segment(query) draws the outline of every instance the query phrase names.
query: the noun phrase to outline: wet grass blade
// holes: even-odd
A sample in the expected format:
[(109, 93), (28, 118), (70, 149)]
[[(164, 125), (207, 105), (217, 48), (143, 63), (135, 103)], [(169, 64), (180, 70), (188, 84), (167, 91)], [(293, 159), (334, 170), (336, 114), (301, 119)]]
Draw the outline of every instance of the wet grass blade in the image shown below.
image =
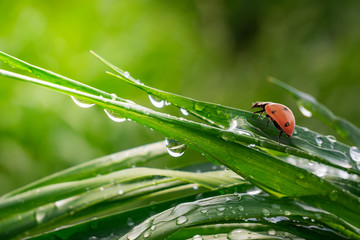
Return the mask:
[(325, 106), (317, 101), (314, 97), (308, 94), (298, 90), (274, 78), (269, 77), (269, 82), (273, 83), (285, 90), (286, 92), (296, 100), (299, 107), (302, 112), (309, 116), (314, 115), (322, 121), (331, 127), (342, 137), (347, 139), (358, 146), (360, 146), (360, 129), (356, 126), (350, 122), (342, 118), (337, 116), (330, 110)]
[[(237, 222), (247, 219), (251, 221), (260, 222), (264, 218), (268, 219), (271, 223), (271, 218), (278, 217), (277, 220), (273, 219), (273, 221), (286, 221), (292, 219), (299, 221), (292, 224), (297, 225), (316, 225), (320, 226), (324, 225), (332, 228), (341, 229), (344, 235), (356, 239), (360, 239), (359, 235), (349, 230), (345, 230), (344, 226), (349, 227), (335, 216), (326, 212), (317, 212), (307, 206), (292, 200), (279, 199), (263, 196), (253, 196), (245, 194), (236, 195), (232, 194), (230, 195), (219, 196), (192, 202), (184, 203), (153, 216), (148, 219), (134, 228), (127, 234), (121, 238), (121, 240), (134, 239), (164, 239), (181, 229), (204, 224), (215, 223), (219, 224), (224, 223)], [(316, 219), (317, 223), (313, 223), (310, 219)], [(306, 217), (300, 219), (296, 216)], [(302, 235), (302, 231), (296, 233)], [(291, 220), (289, 224), (291, 227)]]
[[(25, 236), (31, 236), (31, 239), (54, 239), (61, 238), (65, 236), (69, 239), (88, 239), (100, 232), (104, 236), (122, 236), (132, 229), (131, 228), (145, 220), (149, 216), (153, 215), (154, 211), (159, 212), (163, 211), (182, 202), (194, 201), (199, 198), (214, 196), (225, 193), (244, 192), (251, 186), (241, 183), (230, 186), (224, 186), (219, 189), (211, 191), (201, 187), (195, 189), (193, 184), (189, 184), (160, 189), (158, 190), (154, 189), (150, 192), (133, 196), (131, 198), (120, 201), (106, 202), (93, 210), (89, 209), (85, 213), (80, 212), (80, 219), (73, 216), (63, 219), (57, 221), (48, 226), (48, 232), (44, 234), (44, 228), (32, 230)], [(60, 225), (62, 228), (55, 228)]]
[(0, 201), (0, 218), (6, 216), (37, 207), (48, 203), (52, 203), (62, 199), (69, 198), (75, 195), (82, 194), (92, 190), (98, 191), (100, 187), (116, 185), (120, 190), (123, 186), (124, 189), (132, 188), (132, 184), (127, 184), (126, 182), (142, 179), (146, 180), (145, 177), (156, 175), (161, 176), (165, 176), (177, 179), (193, 182), (201, 186), (211, 189), (217, 188), (220, 184), (228, 185), (234, 182), (237, 176), (229, 176), (222, 174), (218, 174), (214, 172), (208, 174), (204, 173), (200, 174), (189, 172), (178, 171), (147, 168), (129, 168), (104, 175), (76, 181), (66, 182), (51, 185), (37, 188)]
[[(217, 172), (201, 173), (203, 174), (170, 170), (142, 168), (132, 168), (123, 170), (99, 177), (73, 182), (52, 185), (39, 188), (39, 191), (29, 191), (11, 198), (0, 201), (1, 210), (0, 225), (0, 236), (5, 237), (9, 237), (19, 233), (24, 232), (39, 225), (44, 225), (51, 221), (71, 215), (75, 213), (91, 207), (102, 202), (106, 202), (115, 198), (119, 200), (126, 198), (136, 190), (155, 186), (164, 183), (171, 182), (177, 179), (187, 182), (193, 182), (210, 190), (229, 185), (244, 183), (244, 181), (240, 179), (235, 175), (223, 174)], [(175, 179), (162, 179), (156, 180), (152, 179), (148, 180), (142, 178), (155, 175), (158, 176), (167, 176)], [(174, 185), (170, 184), (169, 187), (173, 187), (179, 184)], [(140, 181), (133, 182), (136, 179), (140, 179)]]
[(134, 166), (139, 166), (151, 160), (165, 155), (167, 152), (164, 141), (154, 143), (138, 147), (109, 155), (80, 164), (62, 171), (60, 171), (15, 190), (4, 195), (0, 198), (7, 198), (32, 189), (56, 183), (61, 183), (71, 181), (80, 180), (106, 174), (116, 171)]
[[(95, 53), (91, 52), (98, 58), (114, 70), (121, 75), (109, 73), (123, 81), (144, 91), (148, 94), (173, 104), (178, 107), (186, 110), (190, 113), (224, 130), (224, 138), (230, 141), (239, 142), (260, 146), (313, 160), (328, 165), (340, 168), (351, 173), (360, 174), (357, 163), (351, 156), (351, 147), (333, 140), (329, 137), (310, 131), (306, 128), (299, 126), (296, 127), (293, 137), (281, 141), (288, 145), (280, 145), (275, 141), (269, 141), (269, 138), (277, 141), (278, 131), (274, 126), (270, 126), (268, 130), (263, 130), (267, 128), (265, 118), (261, 118), (260, 121), (254, 120), (251, 121), (252, 113), (250, 112), (211, 103), (199, 101), (150, 87), (130, 76), (130, 74), (117, 67)], [(319, 145), (320, 140), (322, 144)]]

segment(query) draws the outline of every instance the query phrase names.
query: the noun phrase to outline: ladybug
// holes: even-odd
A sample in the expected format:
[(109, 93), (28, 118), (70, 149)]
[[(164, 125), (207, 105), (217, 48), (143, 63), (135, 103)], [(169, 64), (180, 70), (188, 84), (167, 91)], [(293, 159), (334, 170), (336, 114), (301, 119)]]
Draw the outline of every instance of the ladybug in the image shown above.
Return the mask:
[(259, 119), (263, 112), (266, 112), (267, 124), (267, 128), (271, 119), (274, 125), (280, 132), (278, 139), (280, 145), (280, 138), (283, 132), (289, 137), (293, 134), (295, 126), (295, 118), (291, 110), (287, 107), (281, 104), (269, 102), (255, 102), (250, 109), (257, 108), (261, 108), (261, 110), (257, 111), (254, 112), (251, 119), (254, 117), (255, 113), (260, 113), (260, 114), (257, 119)]

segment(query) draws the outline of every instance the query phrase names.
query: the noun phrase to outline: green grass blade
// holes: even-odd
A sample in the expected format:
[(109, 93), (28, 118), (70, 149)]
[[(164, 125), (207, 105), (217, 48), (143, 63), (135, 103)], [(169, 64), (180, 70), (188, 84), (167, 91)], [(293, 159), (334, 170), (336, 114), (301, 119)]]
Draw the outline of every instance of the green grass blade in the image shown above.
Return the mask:
[(94, 177), (82, 180), (54, 184), (30, 190), (16, 195), (16, 196), (1, 200), (0, 203), (0, 217), (8, 216), (49, 203), (55, 202), (65, 198), (69, 198), (92, 190), (98, 191), (98, 188), (104, 186), (118, 184), (119, 189), (123, 186), (124, 190), (130, 188), (131, 190), (131, 183), (129, 188), (125, 182), (129, 181), (155, 175), (171, 177), (196, 183), (201, 186), (211, 189), (216, 189), (220, 184), (228, 185), (234, 182), (236, 175), (232, 176), (221, 174), (217, 174), (216, 172), (199, 174), (197, 173), (169, 170), (154, 169), (148, 168), (131, 168), (113, 172), (102, 176)]
[(317, 228), (312, 227), (312, 229), (307, 226), (293, 226), (290, 221), (274, 217), (276, 218), (269, 218), (276, 223), (272, 224), (270, 222), (262, 223), (254, 222), (254, 220), (248, 221), (244, 223), (236, 223), (203, 225), (185, 228), (176, 232), (167, 238), (167, 240), (186, 239), (193, 239), (194, 236), (200, 236), (204, 239), (214, 239), (221, 233), (225, 235), (225, 239), (246, 239), (253, 236), (252, 233), (257, 233), (265, 235), (265, 238), (260, 239), (270, 239), (270, 237), (276, 237), (276, 239), (297, 239), (297, 236), (309, 240), (333, 240), (348, 239), (348, 238), (335, 233), (334, 231), (329, 231), (329, 229)]
[[(35, 227), (39, 224), (45, 224), (50, 221), (73, 214), (96, 204), (115, 198), (127, 198), (127, 195), (137, 189), (151, 187), (162, 182), (174, 181), (171, 179), (152, 180), (126, 183), (128, 181), (153, 175), (162, 176), (169, 176), (186, 181), (194, 182), (209, 189), (215, 189), (224, 186), (244, 182), (235, 175), (223, 174), (216, 172), (203, 173), (201, 174), (197, 173), (168, 170), (141, 168), (132, 168), (108, 174), (104, 176), (73, 182), (48, 186), (38, 189), (41, 191), (35, 191), (31, 190), (15, 197), (0, 201), (1, 208), (0, 227), (0, 236), (10, 236), (17, 233), (23, 232)], [(20, 216), (21, 222), (18, 221)]]
[[(184, 203), (153, 216), (137, 226), (127, 234), (120, 238), (121, 240), (130, 239), (164, 239), (179, 230), (192, 226), (213, 223), (226, 223), (248, 219), (258, 219), (276, 217), (281, 216), (287, 218), (292, 218), (296, 219), (296, 215), (312, 219), (315, 219), (321, 223), (338, 230), (343, 229), (342, 233), (346, 236), (352, 237), (355, 239), (360, 239), (359, 235), (349, 230), (344, 230), (343, 226), (348, 225), (340, 221), (333, 215), (326, 212), (319, 212), (308, 210), (306, 206), (290, 200), (282, 200), (261, 196), (254, 196), (243, 194), (236, 195), (232, 194), (205, 199), (194, 202)], [(302, 225), (301, 221), (308, 222), (303, 219), (295, 224)]]
[[(112, 99), (114, 97), (110, 94), (106, 92), (87, 85), (76, 81), (45, 69), (38, 67), (16, 58), (10, 55), (0, 51), (0, 61), (5, 63), (14, 68), (34, 74), (38, 78), (40, 78), (45, 81), (50, 82), (61, 85), (61, 86), (74, 89), (80, 91), (85, 91), (91, 94), (100, 95), (106, 98)], [(126, 101), (126, 100), (116, 97), (116, 101)]]
[[(303, 157), (332, 166), (340, 168), (351, 173), (359, 173), (357, 162), (352, 159), (350, 155), (350, 147), (340, 143), (335, 143), (340, 147), (334, 149), (334, 143), (327, 144), (329, 138), (320, 134), (313, 132), (307, 130), (309, 129), (297, 126), (293, 137), (282, 141), (291, 146), (279, 145), (274, 141), (268, 141), (267, 137), (277, 140), (278, 130), (274, 127), (270, 125), (269, 130), (262, 130), (266, 128), (266, 122), (263, 117), (260, 122), (256, 120), (250, 121), (252, 113), (245, 111), (216, 104), (198, 101), (193, 99), (170, 93), (150, 87), (132, 77), (124, 71), (109, 62), (92, 51), (93, 54), (107, 65), (120, 74), (120, 75), (109, 73), (112, 75), (119, 78), (123, 81), (144, 91), (150, 95), (152, 95), (171, 103), (180, 108), (186, 109), (190, 113), (219, 127), (230, 131), (232, 133), (224, 133), (224, 137), (232, 141), (238, 141), (249, 144), (254, 144), (275, 150), (289, 153), (299, 157)], [(317, 144), (320, 140), (324, 142), (321, 147)]]
[(153, 159), (167, 154), (164, 141), (158, 142), (138, 147), (120, 152), (101, 157), (75, 166), (62, 171), (57, 172), (53, 174), (22, 187), (15, 190), (2, 196), (2, 198), (6, 198), (28, 190), (51, 184), (79, 180), (92, 177), (95, 177), (100, 174), (105, 174), (134, 166), (139, 166)]
[(227, 193), (242, 192), (246, 191), (250, 185), (240, 183), (230, 186), (225, 186), (219, 189), (213, 191), (209, 191), (201, 187), (194, 189), (194, 184), (188, 184), (152, 192), (142, 195), (137, 196), (121, 201), (107, 202), (96, 208), (93, 214), (89, 213), (90, 209), (82, 214), (85, 218), (80, 221), (73, 217), (64, 219), (51, 224), (47, 230), (49, 233), (44, 233), (44, 227), (36, 231), (30, 231), (26, 236), (40, 235), (34, 239), (55, 239), (67, 236), (68, 239), (88, 239), (99, 234), (104, 237), (104, 231), (109, 235), (114, 235), (121, 236), (127, 233), (135, 225), (139, 224), (149, 216), (153, 215), (154, 208), (158, 213), (182, 202), (194, 201), (199, 198), (215, 196), (221, 194)]
[(305, 109), (305, 111), (310, 113), (315, 116), (338, 132), (339, 135), (347, 139), (358, 146), (360, 146), (360, 129), (356, 126), (350, 122), (342, 118), (337, 116), (326, 107), (320, 103), (312, 96), (296, 89), (274, 78), (270, 77), (269, 82), (273, 83), (285, 90), (288, 94), (294, 98), (299, 106), (300, 109)]

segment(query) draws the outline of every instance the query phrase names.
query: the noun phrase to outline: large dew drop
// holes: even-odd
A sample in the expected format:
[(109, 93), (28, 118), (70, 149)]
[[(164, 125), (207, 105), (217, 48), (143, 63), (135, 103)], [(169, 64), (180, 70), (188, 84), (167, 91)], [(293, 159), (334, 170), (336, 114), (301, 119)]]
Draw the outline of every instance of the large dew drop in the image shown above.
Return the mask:
[(130, 78), (131, 77), (129, 72), (127, 71), (126, 70), (123, 74), (125, 78)]
[(302, 114), (306, 117), (312, 117), (312, 112), (307, 109), (302, 105), (299, 105), (299, 109)]
[(173, 157), (179, 157), (183, 155), (186, 149), (186, 145), (178, 141), (171, 139), (167, 139), (166, 137), (165, 141), (166, 147), (169, 154)]
[(105, 112), (110, 119), (116, 122), (122, 122), (126, 121), (126, 118), (123, 117), (119, 114), (106, 109), (104, 109)]
[(164, 100), (159, 98), (152, 95), (149, 95), (150, 102), (155, 106), (155, 107), (160, 108), (164, 107), (165, 103), (165, 101)]
[(176, 224), (180, 225), (186, 222), (188, 221), (186, 220), (188, 220), (186, 216), (180, 216), (178, 219), (177, 217)]
[(321, 146), (323, 142), (322, 136), (318, 135), (315, 137), (315, 140), (318, 146)]
[(353, 146), (351, 147), (349, 152), (352, 159), (353, 160), (357, 162), (358, 163), (360, 163), (360, 150), (355, 146)]
[(192, 239), (193, 240), (202, 240), (204, 239), (200, 236), (202, 235), (194, 235)]
[(180, 108), (181, 113), (186, 116), (189, 115), (188, 111), (186, 109), (182, 108)]
[(235, 119), (233, 119), (230, 123), (228, 130), (229, 131), (233, 131), (237, 128), (238, 124), (237, 120)]
[(45, 220), (46, 216), (46, 209), (43, 207), (41, 207), (37, 209), (35, 213), (35, 218), (38, 224), (40, 224)]
[(84, 108), (88, 108), (93, 106), (95, 105), (94, 103), (90, 103), (86, 101), (76, 98), (72, 96), (71, 97), (72, 99), (75, 103), (77, 105), (80, 107)]

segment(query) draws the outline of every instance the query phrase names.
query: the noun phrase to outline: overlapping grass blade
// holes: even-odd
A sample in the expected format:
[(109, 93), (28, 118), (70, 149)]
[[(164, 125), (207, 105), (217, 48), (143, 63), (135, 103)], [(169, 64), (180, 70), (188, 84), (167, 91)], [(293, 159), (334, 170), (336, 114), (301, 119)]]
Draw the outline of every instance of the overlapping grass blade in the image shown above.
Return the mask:
[(15, 190), (2, 196), (3, 199), (38, 187), (52, 184), (78, 180), (94, 177), (134, 166), (141, 167), (144, 163), (164, 155), (167, 154), (164, 141), (150, 144), (119, 152), (101, 157), (75, 166), (62, 171), (60, 171)]
[[(163, 211), (182, 202), (194, 201), (200, 198), (214, 196), (221, 194), (239, 192), (244, 192), (252, 186), (241, 183), (228, 186), (224, 186), (219, 189), (212, 191), (202, 187), (194, 188), (195, 184), (188, 184), (150, 192), (146, 194), (133, 196), (131, 198), (118, 201), (105, 202), (91, 211), (91, 208), (85, 211), (53, 223), (49, 223), (49, 228), (34, 229), (25, 235), (37, 239), (57, 239), (66, 236), (70, 239), (88, 239), (93, 236), (99, 234), (102, 236), (121, 236), (127, 233), (134, 226), (140, 223), (150, 216), (154, 214), (154, 211), (159, 212)], [(54, 228), (57, 226), (63, 226), (60, 228)]]
[(299, 107), (302, 111), (310, 112), (311, 114), (315, 116), (338, 132), (338, 134), (344, 138), (346, 138), (354, 144), (360, 147), (360, 129), (356, 126), (350, 122), (336, 115), (330, 110), (325, 106), (317, 101), (314, 97), (308, 94), (298, 90), (276, 79), (269, 76), (269, 81), (279, 86), (287, 92), (291, 96), (296, 100)]
[[(87, 92), (91, 94), (101, 95), (105, 98), (112, 99), (114, 97), (110, 94), (106, 92), (87, 85), (76, 81), (45, 69), (38, 67), (16, 58), (6, 53), (0, 51), (0, 61), (1, 61), (16, 69), (22, 70), (35, 75), (38, 78), (40, 78), (45, 81), (60, 85), (64, 87), (70, 88), (75, 90)], [(116, 101), (127, 101), (127, 100), (116, 97)]]
[(321, 227), (317, 228), (314, 224), (311, 229), (306, 225), (303, 226), (299, 225), (292, 225), (291, 221), (286, 220), (286, 218), (280, 216), (278, 217), (268, 218), (270, 221), (265, 220), (265, 224), (260, 218), (260, 223), (259, 223), (253, 219), (242, 223), (228, 223), (205, 225), (190, 227), (183, 229), (181, 229), (168, 237), (167, 240), (186, 239), (194, 239), (199, 238), (206, 239), (218, 239), (219, 234), (223, 234), (225, 240), (247, 239), (251, 237), (256, 237), (252, 234), (257, 233), (264, 235), (266, 235), (259, 239), (297, 239), (301, 235), (301, 239), (316, 240), (333, 240), (348, 239), (348, 238), (340, 235), (333, 231), (330, 231)]
[[(1, 209), (0, 232), (0, 236), (10, 236), (16, 233), (23, 232), (35, 227), (39, 224), (44, 224), (55, 219), (66, 216), (90, 207), (94, 205), (114, 198), (119, 199), (127, 198), (129, 194), (138, 189), (150, 187), (162, 183), (170, 182), (179, 179), (192, 182), (211, 190), (224, 186), (244, 182), (235, 175), (223, 174), (216, 172), (203, 173), (201, 174), (197, 173), (169, 170), (142, 168), (132, 168), (123, 170), (102, 176), (78, 181), (60, 184), (56, 184), (39, 188), (39, 191), (34, 190), (0, 201)], [(147, 180), (142, 178), (153, 175), (170, 177), (174, 179), (167, 178), (158, 180)], [(175, 182), (175, 185), (171, 184), (168, 187), (173, 187), (179, 184)], [(141, 179), (141, 181), (133, 181), (137, 179)], [(21, 222), (18, 221), (20, 216)]]
[[(242, 220), (251, 220), (261, 222), (265, 217), (269, 222), (277, 220), (271, 218), (282, 216), (276, 221), (295, 219), (298, 221), (294, 225), (316, 225), (321, 226), (323, 225), (340, 230), (346, 236), (360, 239), (358, 235), (351, 231), (346, 229), (351, 227), (337, 218), (336, 216), (326, 212), (316, 211), (307, 206), (292, 200), (280, 199), (276, 199), (265, 196), (253, 196), (246, 194), (239, 194), (237, 195), (231, 194), (204, 199), (194, 202), (183, 203), (175, 207), (155, 215), (138, 225), (120, 239), (122, 240), (129, 239), (164, 239), (181, 229), (202, 224), (217, 223), (225, 223), (238, 222)], [(315, 219), (319, 223), (314, 223), (309, 219)], [(288, 228), (289, 232), (294, 229)], [(297, 234), (301, 234), (300, 230)]]
[[(350, 153), (350, 147), (344, 144), (337, 142), (326, 136), (311, 131), (298, 125), (292, 138), (281, 140), (289, 146), (279, 145), (274, 141), (270, 141), (267, 139), (277, 139), (278, 131), (275, 127), (270, 126), (268, 130), (263, 130), (267, 127), (263, 117), (260, 122), (256, 120), (250, 121), (252, 113), (246, 111), (211, 103), (199, 101), (153, 88), (148, 86), (132, 77), (127, 73), (93, 52), (92, 53), (107, 65), (121, 75), (110, 74), (144, 91), (148, 94), (154, 96), (171, 103), (180, 108), (186, 109), (190, 113), (200, 118), (225, 130), (224, 134), (224, 138), (231, 141), (239, 141), (243, 143), (252, 144), (288, 153), (293, 155), (310, 159), (340, 168), (351, 173), (360, 173), (357, 166), (357, 162), (352, 159)], [(319, 141), (324, 143), (319, 146)]]
[[(194, 182), (209, 189), (213, 189), (222, 184), (226, 184), (227, 185), (233, 183), (235, 180), (234, 176), (230, 177), (214, 173), (208, 174), (204, 173), (200, 174), (189, 172), (144, 168), (131, 168), (113, 172), (105, 175), (89, 178), (81, 180), (54, 184), (30, 190), (0, 201), (0, 218), (6, 216), (37, 207), (45, 204), (54, 202), (80, 194), (87, 192), (93, 189), (97, 189), (103, 186), (120, 184), (118, 189), (133, 189), (133, 183), (127, 184), (126, 182), (132, 181), (154, 175), (171, 177)], [(215, 179), (206, 179), (210, 177)]]

